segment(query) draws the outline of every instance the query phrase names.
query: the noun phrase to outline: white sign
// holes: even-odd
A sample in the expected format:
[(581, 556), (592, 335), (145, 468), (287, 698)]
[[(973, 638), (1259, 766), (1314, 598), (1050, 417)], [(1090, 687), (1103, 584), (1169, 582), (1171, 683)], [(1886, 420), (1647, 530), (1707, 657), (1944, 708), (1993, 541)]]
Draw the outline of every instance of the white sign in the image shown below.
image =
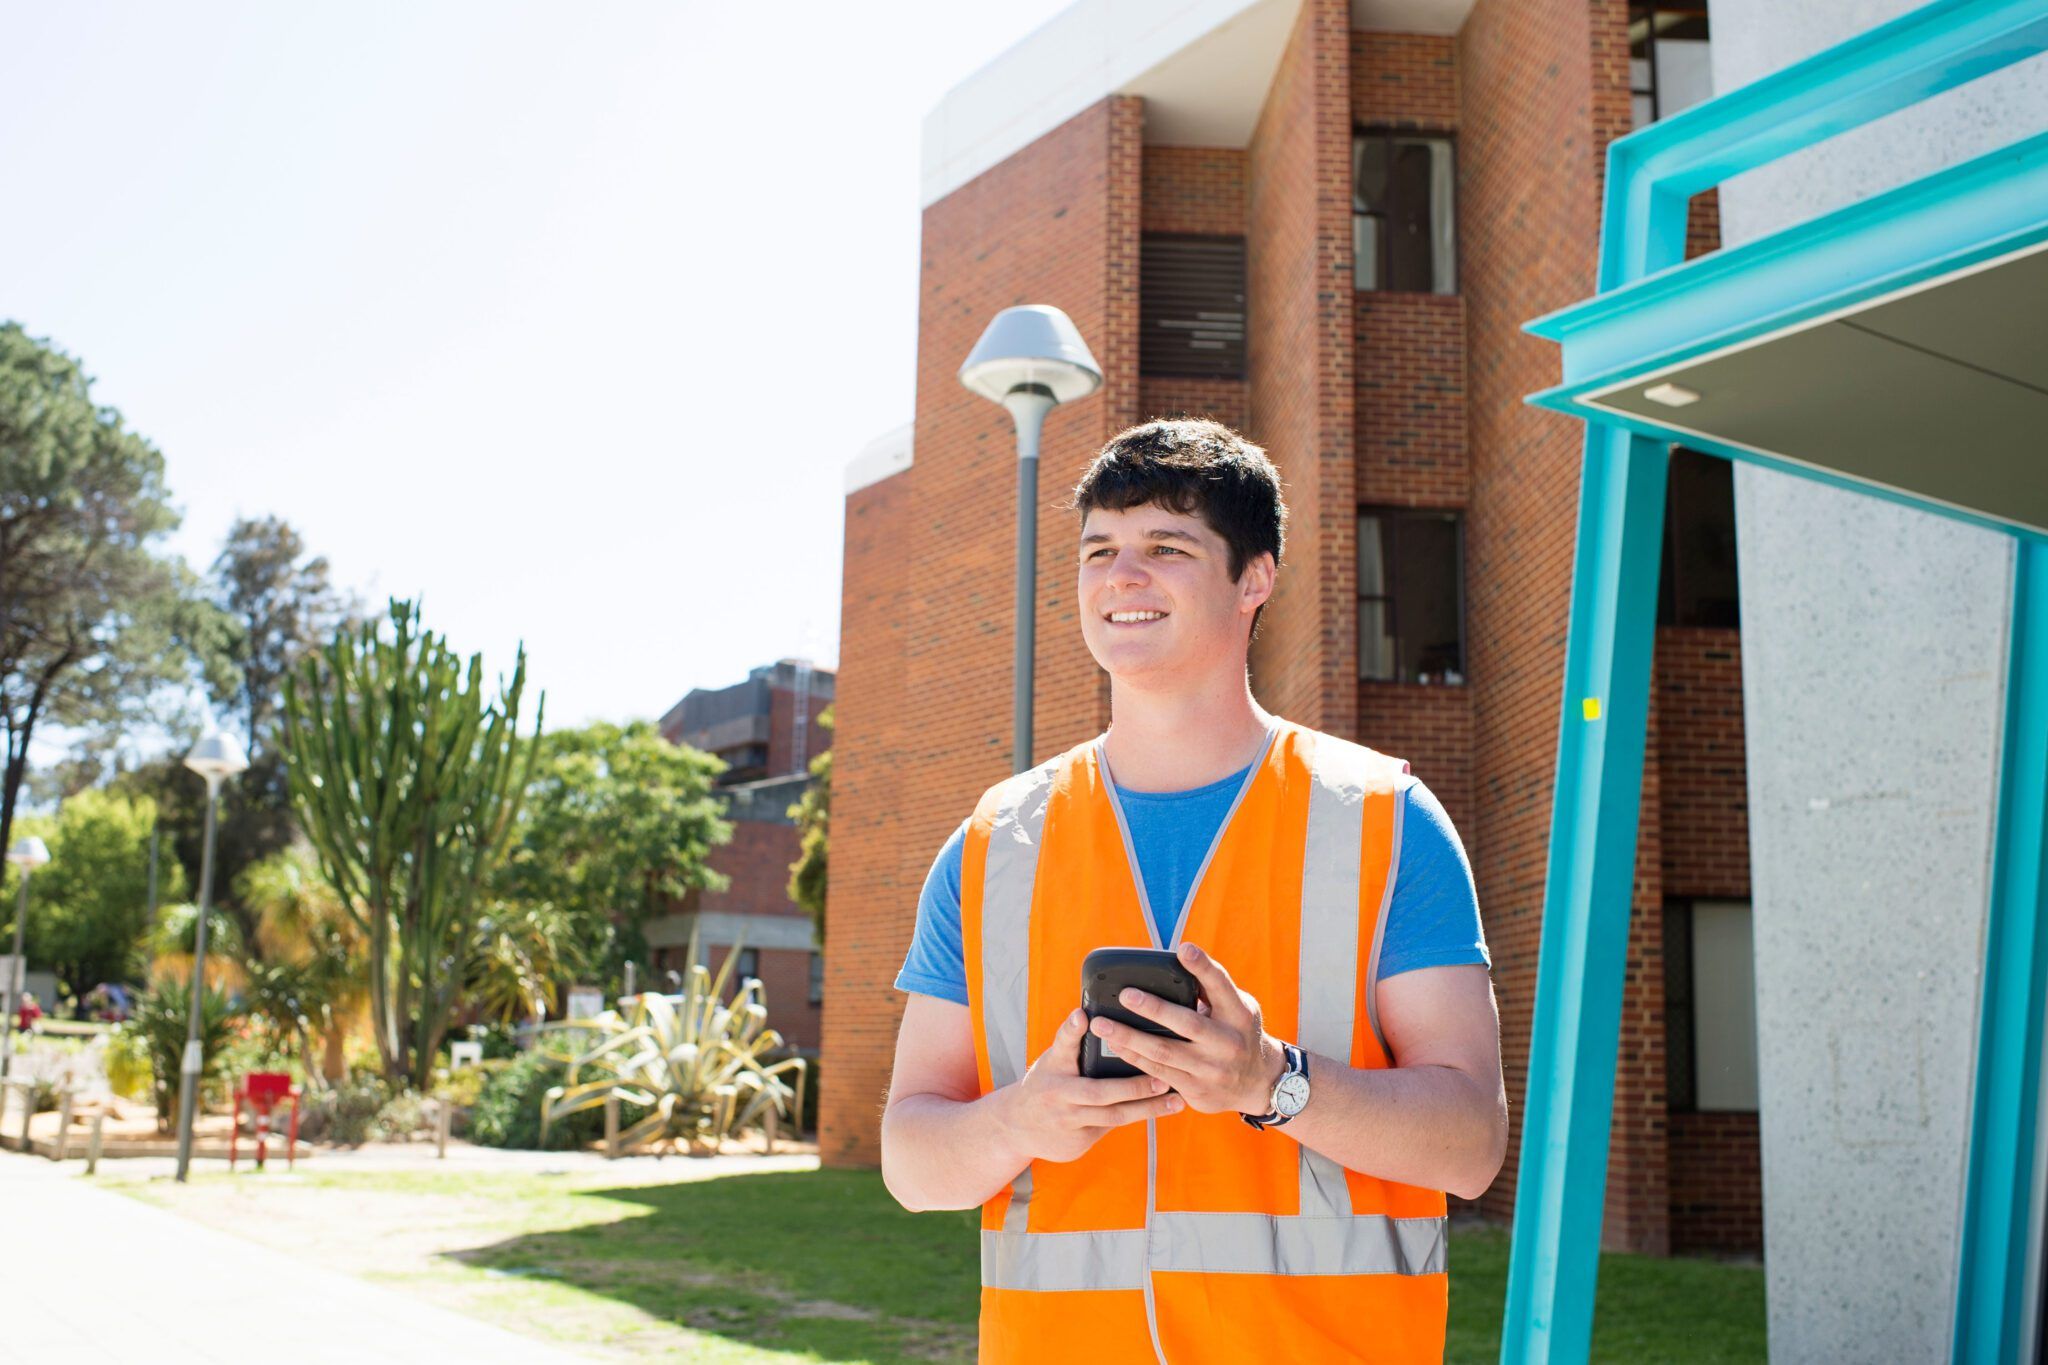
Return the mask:
[(468, 1066), (480, 1064), (483, 1057), (483, 1044), (479, 1041), (470, 1040), (450, 1042), (450, 1058), (451, 1068), (458, 1070)]
[(604, 994), (601, 988), (580, 986), (569, 989), (566, 1014), (569, 1019), (593, 1018), (604, 1011)]

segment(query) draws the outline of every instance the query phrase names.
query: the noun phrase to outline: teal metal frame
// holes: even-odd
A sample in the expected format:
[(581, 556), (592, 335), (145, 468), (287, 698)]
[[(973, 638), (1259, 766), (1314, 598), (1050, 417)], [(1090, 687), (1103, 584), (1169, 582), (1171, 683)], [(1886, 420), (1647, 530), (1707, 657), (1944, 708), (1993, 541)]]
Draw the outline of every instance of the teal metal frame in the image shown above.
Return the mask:
[(1648, 707), (1668, 451), (1672, 443), (1808, 477), (2016, 535), (2017, 551), (1994, 854), (1952, 1358), (1970, 1362), (2016, 1361), (2032, 1330), (2021, 1319), (2030, 1238), (2048, 938), (2048, 535), (2031, 528), (1597, 406), (1588, 399), (1627, 380), (2048, 241), (2048, 135), (2032, 139), (1746, 246), (1684, 262), (1687, 203), (1698, 191), (2048, 48), (2048, 0), (1940, 0), (1777, 73), (1617, 140), (1609, 148), (1597, 297), (1527, 325), (1561, 344), (1564, 383), (1528, 401), (1587, 419), (1549, 859), (1502, 1352), (1503, 1363), (1584, 1361), (1590, 1348)]

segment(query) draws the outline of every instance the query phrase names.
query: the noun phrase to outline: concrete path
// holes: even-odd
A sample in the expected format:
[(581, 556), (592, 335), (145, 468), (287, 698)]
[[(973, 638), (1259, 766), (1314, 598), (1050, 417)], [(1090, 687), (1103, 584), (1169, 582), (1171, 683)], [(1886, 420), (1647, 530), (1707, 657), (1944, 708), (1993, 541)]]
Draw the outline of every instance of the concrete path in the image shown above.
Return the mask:
[(40, 1158), (0, 1153), (0, 1360), (36, 1362), (135, 1357), (164, 1362), (245, 1362), (254, 1354), (314, 1362), (419, 1362), (490, 1361), (494, 1365), (536, 1365), (580, 1359), (496, 1327), (286, 1256), (103, 1189)]

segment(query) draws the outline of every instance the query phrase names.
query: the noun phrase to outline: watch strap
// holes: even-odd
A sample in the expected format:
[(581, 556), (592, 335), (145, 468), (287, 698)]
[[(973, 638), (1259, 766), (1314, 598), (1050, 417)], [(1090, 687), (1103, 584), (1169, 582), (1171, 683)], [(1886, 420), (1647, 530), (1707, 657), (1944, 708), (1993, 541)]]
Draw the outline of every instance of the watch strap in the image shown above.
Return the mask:
[[(1283, 1043), (1286, 1067), (1280, 1079), (1283, 1083), (1288, 1075), (1299, 1074), (1306, 1078), (1308, 1074), (1307, 1055), (1304, 1050), (1291, 1043)], [(1261, 1115), (1241, 1114), (1245, 1122), (1256, 1129), (1281, 1126), (1288, 1122), (1293, 1116), (1280, 1114), (1276, 1106)], [(1279, 1082), (1275, 1083), (1275, 1094), (1279, 1087)]]

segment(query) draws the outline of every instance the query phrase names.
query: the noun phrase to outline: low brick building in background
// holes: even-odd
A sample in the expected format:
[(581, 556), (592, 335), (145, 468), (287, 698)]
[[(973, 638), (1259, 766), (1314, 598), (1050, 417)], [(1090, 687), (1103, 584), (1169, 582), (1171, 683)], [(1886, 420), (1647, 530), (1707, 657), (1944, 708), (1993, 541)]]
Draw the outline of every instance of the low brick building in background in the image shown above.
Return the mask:
[[(1256, 0), (1148, 7), (1083, 0), (958, 86), (927, 121), (916, 418), (856, 459), (848, 476), (826, 995), (821, 1149), (828, 1164), (872, 1164), (901, 1002), (891, 984), (911, 934), (919, 888), (938, 847), (984, 789), (1009, 774), (1015, 454), (1008, 416), (957, 383), (956, 369), (993, 313), (1015, 303), (1051, 303), (1069, 312), (1105, 370), (1099, 393), (1053, 411), (1044, 432), (1036, 631), (1035, 760), (1094, 737), (1110, 724), (1108, 680), (1085, 651), (1076, 616), (1072, 515), (1055, 509), (1107, 436), (1151, 416), (1213, 415), (1263, 444), (1282, 474), (1291, 511), (1286, 560), (1250, 659), (1254, 694), (1272, 712), (1406, 758), (1444, 802), (1471, 854), (1495, 965), (1514, 1140), (1520, 1140), (1568, 612), (1582, 429), (1521, 400), (1557, 380), (1555, 350), (1521, 332), (1523, 322), (1594, 293), (1602, 167), (1612, 138), (1706, 95), (1705, 8), (1605, 0)], [(1647, 1251), (1761, 1248), (1740, 650), (1728, 466), (1680, 451), (1675, 459), (1607, 1204), (1608, 1245)], [(1480, 1207), (1503, 1218), (1513, 1210), (1515, 1151)], [(1695, 203), (1694, 251), (1718, 244), (1713, 197)]]
[(731, 879), (724, 892), (691, 892), (668, 914), (649, 921), (645, 932), (656, 976), (684, 968), (691, 934), (698, 932), (701, 959), (716, 973), (737, 944), (741, 955), (735, 975), (760, 978), (773, 1025), (791, 1046), (814, 1052), (820, 1045), (824, 964), (808, 913), (788, 898), (790, 869), (800, 853), (800, 834), (787, 812), (810, 787), (809, 761), (830, 746), (832, 733), (817, 718), (834, 698), (835, 674), (802, 660), (787, 659), (752, 669), (746, 681), (719, 689), (694, 688), (660, 719), (659, 730), (666, 739), (714, 754), (729, 765), (714, 784), (733, 829), (733, 840), (712, 850), (708, 866)]

